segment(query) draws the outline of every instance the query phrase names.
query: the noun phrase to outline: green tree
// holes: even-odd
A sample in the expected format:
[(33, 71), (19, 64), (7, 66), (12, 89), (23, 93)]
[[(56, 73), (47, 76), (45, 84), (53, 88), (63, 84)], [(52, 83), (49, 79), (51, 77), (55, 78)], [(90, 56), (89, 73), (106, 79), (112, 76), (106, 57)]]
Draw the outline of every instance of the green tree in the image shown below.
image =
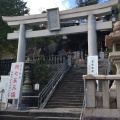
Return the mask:
[(100, 3), (107, 1), (110, 1), (108, 0), (76, 0), (76, 2), (79, 8), (80, 7), (87, 6)]
[(117, 6), (116, 14), (117, 18), (117, 20), (120, 20), (120, 2)]
[(14, 29), (10, 27), (2, 20), (2, 16), (20, 16), (26, 14), (30, 13), (29, 12), (29, 10), (26, 6), (26, 2), (25, 2), (22, 0), (0, 0), (0, 58), (5, 54), (9, 53), (7, 54), (11, 53), (15, 54), (17, 47), (17, 41), (11, 41), (7, 40), (7, 33), (11, 33), (13, 30)]
[[(86, 6), (90, 5), (97, 4), (109, 1), (111, 0), (76, 0), (76, 2), (79, 8), (80, 7)], [(111, 15), (106, 15), (104, 18), (104, 19), (109, 20), (110, 20), (112, 16), (115, 16), (116, 18), (116, 20), (120, 20), (120, 3), (118, 3), (117, 8), (113, 10)]]

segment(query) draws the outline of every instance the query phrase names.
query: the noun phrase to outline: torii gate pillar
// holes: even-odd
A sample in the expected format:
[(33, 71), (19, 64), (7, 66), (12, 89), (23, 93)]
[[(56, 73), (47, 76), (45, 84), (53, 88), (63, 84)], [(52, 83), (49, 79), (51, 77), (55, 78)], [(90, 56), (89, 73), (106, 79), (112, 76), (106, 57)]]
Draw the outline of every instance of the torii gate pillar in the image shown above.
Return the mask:
[(26, 34), (25, 26), (26, 25), (22, 24), (20, 26), (19, 38), (18, 45), (17, 58), (17, 62), (25, 62), (25, 58), (26, 46), (25, 34)]
[(88, 16), (88, 54), (89, 56), (93, 56), (98, 55), (97, 50), (97, 39), (96, 26), (96, 19), (94, 15), (92, 14)]
[[(26, 48), (26, 41), (25, 37), (26, 33), (25, 26), (24, 24), (20, 24), (19, 32), (18, 45), (17, 57), (17, 61), (15, 62), (25, 62), (25, 58)], [(12, 104), (13, 106), (17, 104), (17, 100), (13, 100)], [(21, 102), (21, 100), (18, 101)], [(19, 104), (21, 104), (20, 102)], [(21, 99), (21, 98), (20, 97), (20, 99)]]

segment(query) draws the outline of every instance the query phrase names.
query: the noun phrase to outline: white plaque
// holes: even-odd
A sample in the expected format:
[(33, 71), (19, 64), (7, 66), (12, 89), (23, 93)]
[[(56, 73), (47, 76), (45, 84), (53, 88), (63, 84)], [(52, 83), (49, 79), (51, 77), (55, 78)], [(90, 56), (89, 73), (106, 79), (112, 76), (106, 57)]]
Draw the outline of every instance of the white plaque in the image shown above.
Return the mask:
[(60, 28), (60, 24), (59, 13), (59, 9), (57, 8), (52, 8), (54, 9), (49, 9), (47, 10), (48, 24), (48, 29), (52, 31), (53, 30), (59, 30)]
[(87, 65), (87, 74), (97, 75), (98, 73), (98, 56), (88, 56)]
[(18, 62), (16, 63), (12, 63), (11, 67), (10, 76), (10, 83), (8, 91), (8, 99), (19, 99), (20, 95), (21, 84), (22, 82), (23, 75), (24, 63), (22, 62)]
[(35, 90), (39, 90), (39, 84), (37, 84), (39, 83), (35, 84), (34, 88)]

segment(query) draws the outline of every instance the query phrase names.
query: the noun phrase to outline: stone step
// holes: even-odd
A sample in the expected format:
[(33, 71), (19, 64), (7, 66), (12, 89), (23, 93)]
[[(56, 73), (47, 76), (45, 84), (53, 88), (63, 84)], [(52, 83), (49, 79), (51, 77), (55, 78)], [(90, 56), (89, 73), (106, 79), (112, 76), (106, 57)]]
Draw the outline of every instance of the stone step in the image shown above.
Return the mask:
[(56, 92), (73, 92), (71, 91), (79, 93), (78, 91), (80, 91), (80, 93), (84, 93), (84, 87), (75, 88), (71, 88), (71, 87), (66, 89), (66, 86), (65, 88), (61, 87), (58, 87), (62, 89), (56, 89), (55, 93)]
[(55, 93), (52, 95), (56, 96), (56, 95), (60, 97), (80, 97), (85, 95), (77, 94), (67, 94), (59, 93), (61, 94)]
[(78, 106), (73, 106), (67, 105), (69, 106), (63, 105), (47, 105), (46, 108), (82, 108), (82, 104), (78, 105), (80, 106), (76, 105)]
[(79, 118), (63, 117), (27, 117), (21, 116), (23, 117), (19, 116), (0, 116), (0, 120), (79, 120)]
[(35, 118), (35, 120), (79, 120), (79, 118), (75, 118), (67, 117), (38, 117), (40, 118)]
[(61, 92), (65, 93), (66, 91), (66, 93), (71, 92), (75, 92), (73, 93), (77, 92), (75, 93), (80, 94), (84, 93), (84, 88), (81, 88), (83, 87), (76, 89), (78, 88), (66, 87), (65, 88), (61, 88), (61, 91), (59, 88), (56, 92), (55, 90), (55, 94), (57, 92)]
[(71, 76), (67, 77), (65, 77), (64, 76), (63, 81), (71, 80), (69, 81), (81, 81), (85, 80), (81, 77)]
[[(60, 87), (56, 90), (59, 91), (60, 91), (64, 93), (65, 92), (73, 92), (71, 91), (79, 93), (84, 93), (84, 88), (82, 87), (78, 87), (74, 88), (71, 86), (66, 86), (68, 87), (62, 86), (64, 87)], [(61, 89), (60, 90), (60, 88), (61, 88)], [(55, 92), (56, 92), (56, 91), (55, 90)]]
[(82, 81), (75, 82), (71, 82), (67, 81), (68, 82), (65, 81), (59, 84), (63, 84), (72, 85), (70, 84), (74, 85), (78, 85), (76, 84), (82, 85), (85, 83)]
[(59, 105), (72, 106), (77, 106), (81, 105), (82, 101), (77, 102), (73, 102), (63, 101), (58, 102), (60, 101), (55, 102), (49, 101), (47, 105)]
[(80, 84), (74, 85), (71, 84), (71, 85), (62, 84), (57, 87), (58, 89), (61, 88), (59, 89), (66, 88), (70, 88), (72, 89), (77, 88), (81, 88), (79, 87), (84, 88), (84, 85), (78, 85)]
[(74, 83), (72, 84), (77, 83), (84, 83), (84, 80), (79, 79), (75, 79), (69, 78), (60, 82), (62, 83), (66, 82), (64, 83)]
[(72, 95), (70, 96), (74, 95), (78, 95), (81, 96), (82, 95), (83, 97), (84, 92), (78, 93), (76, 92), (78, 91), (64, 91), (64, 95), (62, 91), (56, 91), (52, 94), (56, 95), (55, 94), (63, 95), (61, 96)]
[(48, 103), (51, 102), (62, 102), (60, 103), (65, 102), (70, 103), (68, 102), (77, 103), (78, 102), (79, 104), (82, 100), (83, 102), (84, 97), (79, 97), (81, 98), (51, 98), (48, 102)]
[(29, 117), (29, 118), (34, 116), (39, 117), (39, 116), (42, 117), (79, 117), (79, 113), (71, 113), (57, 112), (48, 112), (50, 111), (46, 112), (39, 112), (39, 110), (36, 111), (38, 112), (33, 112), (25, 111), (27, 112), (15, 111), (0, 111), (0, 118), (5, 116), (9, 117), (7, 116), (12, 117), (12, 116), (17, 117), (15, 116), (23, 117)]
[(84, 88), (83, 87), (77, 88), (72, 88), (70, 85), (69, 87), (65, 87), (60, 89), (58, 89), (54, 92), (59, 92), (66, 93), (64, 92), (68, 93), (69, 91), (69, 93), (76, 92), (75, 94), (79, 94), (77, 93), (81, 94), (84, 93)]
[(78, 79), (83, 80), (83, 76), (81, 74), (80, 76), (76, 75), (70, 75), (66, 76), (62, 79), (65, 80), (69, 79), (74, 80), (80, 80)]
[(70, 80), (64, 80), (66, 81), (61, 81), (60, 85), (62, 83), (70, 83), (74, 84), (79, 83), (79, 84), (83, 83), (84, 85), (84, 81), (82, 80), (74, 80), (76, 81)]
[(69, 85), (62, 84), (60, 85), (56, 88), (60, 89), (64, 88), (62, 89), (67, 88), (75, 89), (76, 87), (76, 89), (80, 88), (84, 88), (84, 85), (78, 85), (80, 84), (72, 85), (73, 84)]
[(84, 83), (84, 81), (80, 79), (76, 80), (71, 79), (73, 80), (70, 79), (65, 80), (60, 82), (71, 83)]
[(34, 117), (24, 116), (20, 116), (8, 115), (0, 115), (0, 120), (34, 120)]
[[(49, 103), (61, 102), (62, 104), (62, 102), (69, 103), (79, 103), (83, 101), (83, 98), (79, 98), (73, 99), (75, 98), (72, 99), (71, 97), (71, 100), (65, 98), (65, 99), (60, 98), (58, 99), (59, 98), (56, 98), (49, 100), (48, 104)], [(54, 100), (54, 101), (53, 102), (53, 100)], [(55, 102), (55, 100), (56, 100), (56, 101)]]
[[(70, 73), (68, 75), (67, 73), (63, 79), (70, 78), (74, 78), (72, 79), (77, 78), (75, 79), (79, 78), (83, 79), (83, 75), (79, 75)], [(78, 74), (79, 74), (79, 73), (78, 72)]]
[(66, 97), (71, 98), (69, 97), (73, 98), (85, 96), (82, 94), (68, 94), (58, 93), (54, 93), (52, 97), (60, 97), (58, 98), (63, 97), (68, 98)]
[(83, 79), (79, 78), (72, 77), (74, 78), (70, 77), (69, 78), (65, 78), (64, 77), (63, 82), (69, 81), (67, 82), (78, 82), (85, 81)]
[(71, 92), (64, 92), (64, 94), (61, 92), (54, 92), (53, 95), (56, 96), (57, 95), (70, 97), (69, 96), (75, 97), (80, 96), (78, 97), (83, 96), (85, 95), (79, 93), (78, 94), (73, 92), (69, 93)]
[(83, 85), (85, 83), (82, 81), (76, 81), (78, 82), (70, 81), (72, 82), (67, 81), (63, 81), (59, 84), (64, 84), (62, 83), (67, 84), (74, 84), (72, 85), (76, 84), (74, 85), (79, 84)]
[(82, 77), (82, 73), (81, 73), (77, 71), (71, 70), (73, 71), (68, 71), (66, 75), (64, 76), (63, 80), (61, 80), (59, 84), (51, 97), (47, 104), (45, 108), (57, 108), (61, 107), (66, 108), (64, 107), (73, 108), (75, 107), (80, 108), (82, 106), (84, 95), (84, 81)]
[(50, 97), (52, 98), (48, 101), (54, 100), (52, 101), (58, 101), (56, 100), (60, 101), (67, 100), (65, 101), (70, 100), (79, 100), (77, 101), (82, 100), (83, 100), (84, 96), (79, 97), (78, 98), (76, 97), (65, 97), (67, 98), (63, 97), (65, 98), (61, 97), (63, 98), (59, 97)]
[(58, 96), (60, 98), (70, 98), (68, 99), (73, 98), (79, 98), (84, 96), (85, 95), (75, 94), (67, 94), (59, 93), (55, 93), (53, 94), (55, 98), (55, 95), (57, 97)]
[(69, 71), (68, 74), (65, 75), (65, 77), (74, 76), (79, 77), (83, 77), (81, 76), (84, 75), (79, 72), (75, 73), (73, 70), (73, 72)]
[(0, 120), (79, 120), (80, 113), (73, 113), (65, 112), (67, 113), (63, 112), (49, 112), (49, 109), (48, 112), (26, 112), (16, 111), (18, 112), (14, 111), (3, 111), (1, 112), (0, 110)]

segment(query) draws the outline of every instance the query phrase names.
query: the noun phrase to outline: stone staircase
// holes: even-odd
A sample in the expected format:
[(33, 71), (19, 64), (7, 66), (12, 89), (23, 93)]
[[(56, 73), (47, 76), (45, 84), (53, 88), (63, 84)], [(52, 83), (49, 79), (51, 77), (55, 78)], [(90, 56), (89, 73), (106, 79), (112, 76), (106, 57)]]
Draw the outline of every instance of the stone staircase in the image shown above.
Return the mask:
[(62, 81), (59, 84), (44, 109), (21, 111), (10, 111), (4, 110), (6, 111), (0, 111), (0, 120), (79, 120), (81, 111), (82, 103), (83, 103), (84, 89), (84, 83), (82, 78), (82, 74), (86, 74), (86, 68), (71, 68), (64, 77)]
[(46, 108), (81, 108), (83, 103), (84, 93), (84, 82), (81, 75), (86, 74), (86, 68), (81, 68), (79, 69), (75, 68), (71, 68), (68, 72), (64, 77), (62, 81), (60, 82), (50, 99), (45, 107)]
[(80, 113), (76, 112), (78, 113), (74, 112), (70, 112), (62, 110), (62, 109), (58, 111), (59, 110), (49, 111), (51, 110), (47, 110), (43, 109), (45, 110), (40, 110), (24, 111), (0, 111), (0, 120), (79, 120), (78, 117), (79, 119), (79, 115)]

